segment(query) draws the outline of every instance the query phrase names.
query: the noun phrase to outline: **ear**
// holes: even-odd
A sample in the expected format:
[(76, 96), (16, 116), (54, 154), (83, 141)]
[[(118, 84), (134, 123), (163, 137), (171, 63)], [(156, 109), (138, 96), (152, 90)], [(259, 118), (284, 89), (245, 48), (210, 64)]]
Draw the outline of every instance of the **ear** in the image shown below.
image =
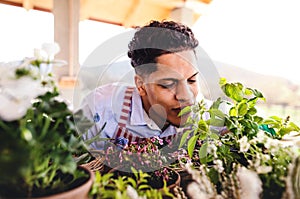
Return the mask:
[(138, 75), (135, 75), (134, 80), (135, 78), (135, 83), (138, 90), (140, 96), (144, 96), (146, 95), (146, 91), (144, 81), (142, 77)]

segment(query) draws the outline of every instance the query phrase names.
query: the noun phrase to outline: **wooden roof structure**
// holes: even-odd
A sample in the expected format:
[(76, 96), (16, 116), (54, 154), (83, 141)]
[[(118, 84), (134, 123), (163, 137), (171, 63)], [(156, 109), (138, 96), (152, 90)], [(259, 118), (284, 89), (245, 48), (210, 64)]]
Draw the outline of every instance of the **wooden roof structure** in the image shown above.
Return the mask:
[[(152, 19), (157, 20), (169, 19), (172, 18), (172, 12), (179, 9), (184, 8), (192, 10), (192, 24), (200, 17), (201, 13), (205, 8), (212, 0), (73, 0), (70, 2), (80, 1), (80, 20), (89, 19), (123, 26), (128, 27), (139, 26), (144, 25)], [(54, 3), (52, 2), (55, 0), (0, 0), (0, 3), (23, 7), (28, 10), (33, 9), (45, 11), (52, 12)]]

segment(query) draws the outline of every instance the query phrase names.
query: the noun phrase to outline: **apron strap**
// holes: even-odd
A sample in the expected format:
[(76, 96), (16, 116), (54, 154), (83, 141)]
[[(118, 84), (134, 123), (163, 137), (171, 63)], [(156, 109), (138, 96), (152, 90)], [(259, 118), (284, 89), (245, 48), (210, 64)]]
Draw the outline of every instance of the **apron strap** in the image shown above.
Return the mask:
[(127, 121), (129, 117), (129, 114), (131, 110), (131, 106), (132, 96), (134, 89), (134, 87), (127, 87), (126, 91), (124, 96), (122, 109), (120, 114), (120, 118), (119, 119), (118, 124), (120, 127), (124, 127), (126, 128)]

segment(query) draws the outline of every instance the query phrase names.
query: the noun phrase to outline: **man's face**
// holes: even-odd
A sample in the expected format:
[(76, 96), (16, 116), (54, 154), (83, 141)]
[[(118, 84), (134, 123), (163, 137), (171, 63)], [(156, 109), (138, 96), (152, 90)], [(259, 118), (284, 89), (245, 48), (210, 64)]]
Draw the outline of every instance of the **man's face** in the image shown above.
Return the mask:
[(142, 88), (137, 85), (142, 99), (144, 108), (151, 118), (161, 127), (162, 127), (168, 122), (176, 126), (182, 126), (189, 115), (178, 117), (179, 112), (185, 107), (194, 104), (199, 91), (199, 82), (196, 56), (192, 50), (169, 54), (162, 55), (157, 58), (157, 70), (146, 77), (142, 78)]

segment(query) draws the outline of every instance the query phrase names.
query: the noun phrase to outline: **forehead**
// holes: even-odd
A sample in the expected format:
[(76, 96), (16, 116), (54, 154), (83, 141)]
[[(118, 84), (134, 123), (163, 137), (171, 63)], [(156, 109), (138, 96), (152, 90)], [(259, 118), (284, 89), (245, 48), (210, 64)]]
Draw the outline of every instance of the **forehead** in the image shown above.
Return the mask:
[(156, 80), (168, 78), (181, 79), (187, 79), (194, 75), (194, 74), (198, 72), (197, 62), (195, 53), (191, 50), (187, 51), (186, 51), (175, 53), (165, 54), (160, 56), (156, 58), (157, 66), (157, 70), (149, 75), (148, 77), (153, 79), (151, 80)]

